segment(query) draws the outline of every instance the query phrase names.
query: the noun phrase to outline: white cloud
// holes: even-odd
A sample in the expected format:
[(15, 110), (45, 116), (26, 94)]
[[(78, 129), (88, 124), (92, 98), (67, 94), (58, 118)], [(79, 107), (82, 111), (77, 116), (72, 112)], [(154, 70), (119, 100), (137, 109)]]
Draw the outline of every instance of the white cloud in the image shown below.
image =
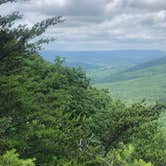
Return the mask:
[(16, 4), (10, 4), (1, 6), (0, 13), (8, 13), (11, 11), (18, 10), (25, 15), (22, 21), (23, 22), (30, 25), (47, 17), (57, 15), (63, 15), (66, 19), (65, 23), (59, 25), (51, 28), (46, 32), (45, 36), (57, 36), (58, 40), (55, 43), (55, 49), (98, 49), (131, 48), (150, 48), (161, 49), (165, 48), (166, 38), (166, 0), (138, 0), (140, 1), (132, 0), (35, 0), (31, 0), (24, 3), (20, 2)]

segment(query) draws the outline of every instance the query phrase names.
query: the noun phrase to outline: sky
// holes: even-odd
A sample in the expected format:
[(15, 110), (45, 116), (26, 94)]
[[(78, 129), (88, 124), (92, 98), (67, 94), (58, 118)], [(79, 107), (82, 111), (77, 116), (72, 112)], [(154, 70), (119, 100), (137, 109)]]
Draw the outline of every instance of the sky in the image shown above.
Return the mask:
[(48, 17), (57, 16), (63, 16), (65, 22), (49, 28), (43, 36), (55, 37), (56, 41), (48, 45), (45, 49), (50, 50), (68, 50), (72, 51), (79, 50), (108, 50), (131, 49), (155, 49), (166, 50), (166, 0), (30, 0), (25, 2), (11, 3), (5, 4), (0, 6), (0, 14), (5, 15), (14, 11), (18, 11), (25, 16), (18, 22), (30, 26), (39, 21)]

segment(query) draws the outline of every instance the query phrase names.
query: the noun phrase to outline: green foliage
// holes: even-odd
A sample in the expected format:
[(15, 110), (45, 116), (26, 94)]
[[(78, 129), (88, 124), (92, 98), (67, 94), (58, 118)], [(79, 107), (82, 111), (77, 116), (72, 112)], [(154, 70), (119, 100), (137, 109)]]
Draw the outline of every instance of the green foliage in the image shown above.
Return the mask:
[[(7, 150), (15, 148), (23, 158), (31, 158), (36, 157), (36, 165), (79, 165), (83, 166), (92, 165), (107, 165), (107, 154), (117, 149), (120, 142), (127, 144), (133, 143), (135, 149), (135, 153), (131, 163), (139, 164), (143, 160), (151, 162), (158, 166), (165, 162), (165, 144), (160, 142), (166, 142), (163, 136), (162, 138), (158, 131), (158, 125), (157, 120), (160, 118), (160, 114), (166, 109), (164, 105), (157, 104), (152, 106), (148, 106), (143, 103), (137, 103), (127, 107), (119, 101), (112, 100), (106, 91), (100, 91), (91, 87), (88, 80), (85, 75), (81, 70), (64, 66), (62, 60), (58, 58), (53, 65), (46, 62), (40, 57), (34, 54), (30, 57), (24, 58), (23, 65), (20, 70), (14, 71), (12, 75), (1, 75), (0, 86), (0, 112), (1, 116), (0, 121), (1, 126), (0, 133), (0, 144), (1, 148), (0, 152), (3, 153)], [(122, 158), (121, 160), (127, 163), (126, 159)]]
[(100, 101), (94, 89), (89, 86), (89, 83), (82, 71), (62, 66), (58, 60), (53, 64), (49, 64), (45, 62), (39, 56), (32, 56), (26, 60), (22, 69), (17, 75), (5, 76), (2, 77), (0, 87), (0, 103), (1, 117), (3, 117), (0, 121), (5, 124), (3, 130), (2, 128), (0, 137), (1, 143), (1, 153), (10, 148), (16, 148), (22, 156), (28, 156), (37, 158), (37, 162), (41, 163), (54, 164), (62, 157), (70, 160), (74, 158), (77, 160), (84, 160), (89, 157), (86, 153), (91, 145), (89, 145), (88, 138), (90, 138), (92, 134), (91, 126), (92, 120), (91, 116), (103, 106), (99, 105), (105, 102), (104, 101)]
[[(165, 155), (166, 157), (166, 148), (165, 127), (161, 128), (158, 121), (163, 113), (166, 109), (165, 105), (157, 104), (150, 106), (145, 105), (145, 103), (136, 103), (129, 107), (119, 101), (113, 100), (108, 94), (108, 90), (98, 90), (91, 86), (85, 74), (79, 67), (79, 69), (63, 66), (64, 59), (58, 58), (51, 64), (43, 60), (39, 55), (33, 54), (28, 55), (33, 49), (36, 51), (36, 44), (29, 44), (29, 40), (42, 34), (48, 26), (58, 23), (59, 18), (51, 18), (36, 24), (30, 29), (25, 26), (20, 26), (16, 28), (12, 28), (12, 23), (21, 16), (17, 13), (4, 17), (0, 17), (0, 42), (2, 41), (0, 48), (0, 127), (0, 153), (2, 156), (0, 158), (1, 165), (26, 166), (34, 165), (34, 160), (26, 158), (35, 158), (35, 164), (41, 166), (52, 166), (56, 165), (61, 166), (106, 166), (110, 164), (126, 166), (141, 165), (150, 166), (153, 164), (156, 166), (162, 166), (166, 165)], [(125, 145), (121, 147), (117, 146), (122, 142)], [(15, 150), (8, 151), (12, 149), (17, 149), (18, 155)], [(8, 0), (1, 3), (9, 2)]]
[[(142, 135), (142, 126), (151, 123), (159, 118), (160, 114), (163, 110), (164, 106), (161, 105), (149, 106), (144, 105), (144, 103), (138, 103), (134, 104), (130, 107), (127, 107), (119, 101), (113, 101), (108, 104), (108, 105), (107, 109), (105, 109), (96, 114), (95, 118), (94, 119), (94, 123), (96, 131), (96, 134), (101, 142), (106, 154), (112, 147), (116, 147), (117, 146), (119, 142), (129, 143), (138, 138), (138, 134)], [(151, 125), (154, 130), (150, 131), (151, 136), (156, 133), (157, 127), (155, 123)]]
[(166, 157), (165, 159), (166, 153), (166, 140), (165, 129), (161, 130), (161, 128), (156, 129), (155, 132), (151, 130), (154, 130), (154, 128), (152, 124), (146, 124), (146, 126), (142, 126), (141, 131), (142, 136), (140, 135), (139, 134), (138, 139), (136, 139), (134, 143), (135, 143), (135, 147), (137, 152), (137, 155), (141, 157), (142, 158), (147, 161), (151, 161), (155, 166), (162, 166), (166, 165)]
[(135, 153), (134, 155), (135, 151), (134, 146), (131, 144), (130, 144), (126, 146), (122, 144), (119, 145), (121, 146), (117, 148), (119, 149), (114, 149), (109, 152), (106, 158), (107, 160), (107, 162), (109, 162), (111, 166), (154, 166), (149, 162), (147, 163), (141, 159), (135, 159)]
[[(33, 53), (37, 51), (36, 50), (41, 48), (41, 44), (46, 43), (53, 40), (54, 39), (43, 39), (35, 40), (35, 42), (32, 42), (32, 38), (33, 40), (37, 37), (44, 33), (47, 28), (52, 25), (55, 25), (63, 21), (61, 17), (60, 16), (49, 18), (33, 25), (32, 28), (28, 28), (28, 26), (26, 25), (19, 25), (16, 27), (13, 26), (14, 22), (18, 19), (22, 18), (20, 14), (17, 11), (13, 13), (6, 16), (1, 16), (0, 14), (0, 43), (1, 41), (0, 50), (1, 50), (0, 55), (0, 59), (2, 62), (5, 58), (5, 62), (6, 61), (11, 59), (11, 57), (15, 57), (19, 54), (21, 54), (28, 55)], [(0, 5), (7, 2), (14, 2), (14, 0), (4, 0), (0, 2)]]
[(156, 102), (154, 101), (159, 101), (164, 103), (166, 100), (165, 86), (166, 80), (166, 58), (162, 58), (163, 62), (162, 64), (161, 62), (156, 60), (156, 64), (152, 64), (152, 66), (142, 66), (142, 68), (138, 68), (137, 70), (125, 71), (124, 71), (120, 73), (114, 73), (111, 75), (110, 71), (105, 71), (105, 73), (109, 74), (110, 72), (110, 76), (105, 77), (110, 79), (109, 80), (105, 80), (104, 78), (102, 83), (94, 84), (95, 87), (102, 88), (107, 88), (109, 89), (112, 96), (119, 99), (124, 101), (126, 103), (130, 104), (134, 103), (143, 98), (147, 100), (150, 104)]
[(23, 160), (25, 159), (20, 159), (18, 154), (17, 154), (15, 150), (10, 150), (12, 151), (7, 151), (4, 155), (0, 156), (0, 165), (3, 166), (35, 166), (34, 161), (34, 159), (27, 159)]

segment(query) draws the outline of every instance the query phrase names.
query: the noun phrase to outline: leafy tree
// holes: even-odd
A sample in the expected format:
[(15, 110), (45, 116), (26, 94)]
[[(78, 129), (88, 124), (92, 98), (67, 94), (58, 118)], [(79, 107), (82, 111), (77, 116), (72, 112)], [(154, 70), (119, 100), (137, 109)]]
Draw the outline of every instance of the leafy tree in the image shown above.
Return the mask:
[[(19, 165), (34, 165), (32, 160), (21, 160), (15, 151), (8, 151), (15, 148), (22, 158), (36, 158), (35, 164), (44, 166), (57, 165), (59, 166), (64, 165), (69, 166), (73, 165), (84, 166), (99, 166), (108, 165), (114, 162), (114, 165), (132, 166), (143, 165), (149, 166), (153, 164), (157, 166), (162, 166), (166, 165), (165, 156), (166, 142), (163, 130), (158, 123), (161, 113), (165, 111), (165, 106), (160, 104), (156, 104), (152, 106), (148, 106), (143, 103), (136, 103), (129, 107), (119, 101), (115, 101), (108, 95), (108, 91), (104, 90), (98, 90), (91, 86), (84, 72), (80, 69), (64, 66), (63, 59), (58, 58), (51, 64), (42, 59), (36, 52), (40, 48), (42, 43), (50, 41), (50, 39), (40, 39), (33, 43), (32, 39), (40, 36), (50, 26), (62, 22), (62, 17), (55, 17), (47, 19), (36, 24), (30, 28), (24, 24), (17, 27), (12, 27), (16, 20), (21, 18), (20, 14), (16, 12), (6, 16), (0, 16), (0, 107), (0, 162), (15, 162)], [(2, 0), (0, 4), (11, 2), (16, 2), (13, 0)], [(118, 147), (121, 142), (125, 146)]]
[(3, 166), (35, 166), (34, 161), (34, 159), (29, 159), (23, 160), (25, 159), (20, 159), (18, 154), (17, 154), (15, 150), (10, 150), (12, 151), (7, 151), (4, 155), (0, 156), (0, 165)]
[[(41, 35), (45, 32), (47, 28), (53, 25), (55, 25), (62, 22), (63, 20), (61, 16), (52, 17), (42, 21), (35, 24), (30, 28), (26, 25), (22, 25), (14, 26), (13, 25), (17, 20), (22, 18), (22, 17), (17, 11), (13, 13), (6, 16), (2, 16), (0, 15), (0, 50), (0, 62), (1, 74), (3, 73), (10, 74), (14, 72), (15, 70), (17, 71), (21, 70), (20, 67), (18, 69), (18, 65), (22, 64), (23, 58), (28, 55), (32, 55), (32, 54), (37, 52), (38, 49), (40, 49), (43, 43), (49, 43), (47, 42), (54, 40), (48, 38), (44, 39), (39, 38), (40, 36)], [(11, 2), (16, 2), (13, 0), (2, 0), (0, 4), (0, 5), (4, 3)], [(37, 40), (38, 37), (39, 39)], [(34, 41), (36, 42), (31, 42)]]
[(55, 64), (50, 64), (44, 61), (38, 56), (34, 55), (27, 59), (22, 71), (23, 72), (12, 76), (6, 77), (0, 81), (1, 82), (0, 101), (1, 118), (1, 123), (5, 124), (3, 130), (2, 128), (0, 137), (1, 147), (1, 153), (12, 148), (16, 148), (22, 157), (35, 157), (39, 163), (56, 164), (57, 160), (64, 158), (70, 161), (74, 158), (80, 161), (85, 160), (89, 158), (87, 152), (91, 145), (89, 143), (92, 133), (91, 127), (92, 120), (91, 116), (102, 107), (98, 104), (98, 107), (96, 103), (102, 103), (98, 98), (94, 89), (89, 86), (89, 82), (82, 71), (67, 67), (55, 62)]
[[(158, 123), (154, 125), (152, 124), (156, 122), (151, 122), (153, 123), (148, 123), (142, 126), (140, 130), (142, 131), (136, 136), (138, 136), (136, 140), (135, 138), (134, 144), (135, 144), (136, 155), (139, 156), (146, 161), (150, 161), (156, 166), (162, 166), (166, 165), (166, 157), (165, 159), (166, 153), (166, 140), (165, 129), (161, 129), (158, 124)], [(153, 127), (157, 125), (159, 127)]]
[(133, 145), (131, 144), (130, 144), (126, 146), (122, 144), (120, 144), (118, 148), (119, 149), (114, 149), (109, 152), (106, 158), (108, 162), (109, 162), (111, 166), (153, 166), (152, 163), (149, 162), (147, 163), (141, 159), (135, 159), (135, 149)]
[[(159, 119), (160, 115), (160, 113), (164, 111), (164, 106), (159, 104), (152, 106), (147, 106), (143, 104), (145, 103), (138, 103), (134, 104), (130, 107), (127, 107), (119, 101), (112, 101), (107, 105), (107, 109), (102, 110), (97, 114), (96, 115), (94, 119), (94, 125), (96, 128), (96, 134), (104, 147), (105, 155), (111, 150), (109, 149), (115, 148), (119, 143), (120, 142), (129, 143), (133, 141), (138, 137), (138, 133), (142, 134), (142, 130), (141, 127), (146, 124), (148, 124), (154, 121)], [(157, 130), (157, 124), (153, 123), (153, 125), (151, 125), (151, 129), (153, 128), (153, 130), (148, 129), (149, 130), (152, 137), (154, 137), (153, 136)]]

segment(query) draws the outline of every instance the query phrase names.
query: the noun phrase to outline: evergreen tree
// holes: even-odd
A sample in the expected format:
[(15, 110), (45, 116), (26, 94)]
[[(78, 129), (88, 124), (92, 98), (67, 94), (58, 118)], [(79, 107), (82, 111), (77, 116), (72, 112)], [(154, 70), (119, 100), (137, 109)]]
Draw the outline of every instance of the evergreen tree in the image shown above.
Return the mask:
[[(166, 156), (166, 139), (164, 133), (166, 128), (161, 128), (159, 121), (162, 112), (165, 112), (166, 108), (164, 105), (156, 104), (152, 106), (148, 106), (143, 103), (136, 103), (129, 107), (119, 101), (116, 101), (111, 98), (106, 90), (98, 90), (91, 86), (83, 70), (64, 66), (62, 58), (57, 58), (54, 63), (49, 63), (42, 59), (37, 53), (43, 43), (50, 41), (52, 39), (40, 39), (32, 44), (32, 39), (41, 36), (49, 26), (62, 22), (62, 17), (57, 17), (49, 18), (34, 25), (30, 28), (26, 25), (12, 26), (21, 17), (19, 13), (15, 12), (6, 16), (0, 16), (0, 127), (0, 165), (6, 165), (6, 161), (9, 166), (15, 162), (18, 166), (25, 165), (33, 165), (48, 166), (52, 166), (56, 165), (61, 166), (106, 166), (111, 165), (122, 166), (145, 165), (149, 166), (153, 165), (158, 166), (162, 166), (166, 165), (165, 154)], [(1, 0), (0, 5), (7, 3), (15, 3), (15, 0)], [(30, 160), (26, 158), (35, 158), (36, 160)], [(18, 155), (13, 149), (17, 149)]]

